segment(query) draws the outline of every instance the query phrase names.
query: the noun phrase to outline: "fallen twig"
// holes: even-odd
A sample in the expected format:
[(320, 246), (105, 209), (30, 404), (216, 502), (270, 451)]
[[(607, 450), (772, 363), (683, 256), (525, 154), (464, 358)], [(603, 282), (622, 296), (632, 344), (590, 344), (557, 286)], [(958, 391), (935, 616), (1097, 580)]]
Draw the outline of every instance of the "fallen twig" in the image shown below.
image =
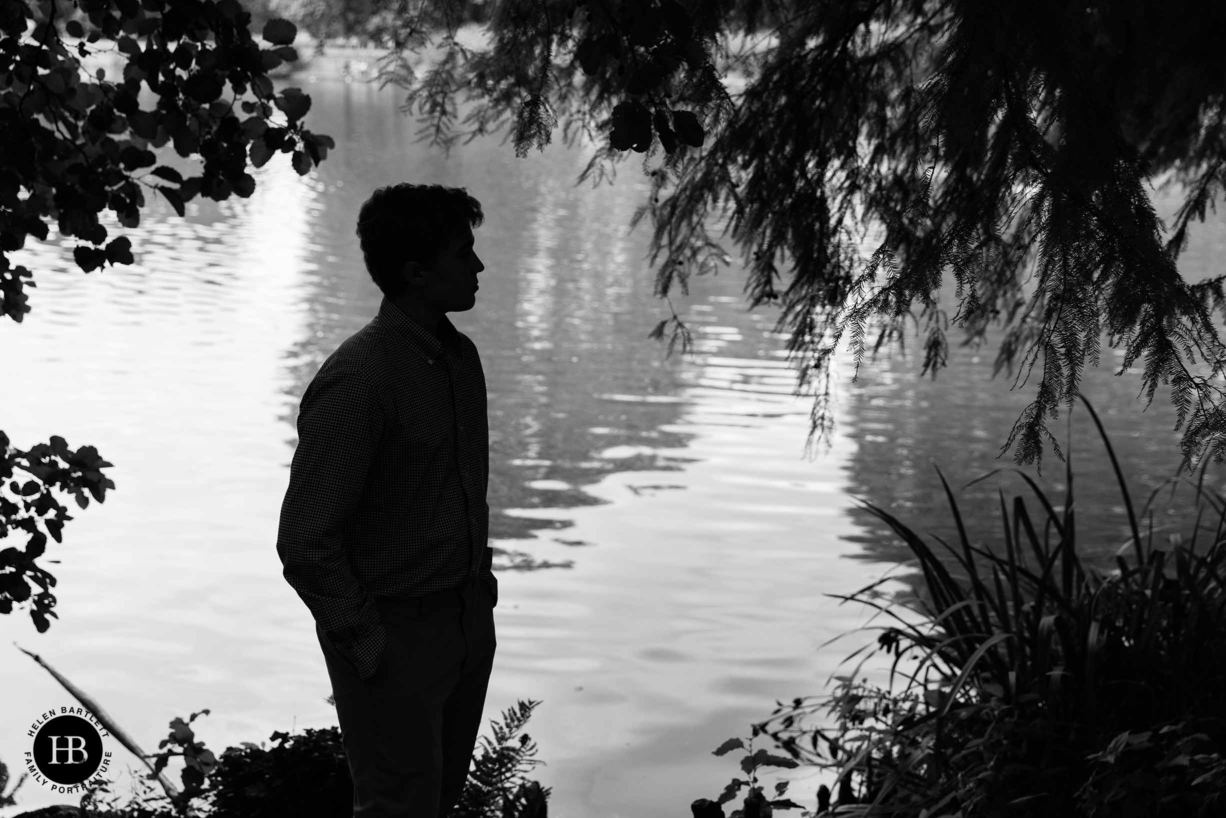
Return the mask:
[(105, 727), (121, 744), (138, 758), (151, 772), (151, 776), (156, 778), (168, 796), (174, 801), (180, 792), (164, 773), (156, 771), (149, 757), (131, 737), (117, 725), (114, 721), (92, 698), (48, 664), (38, 655), (22, 648), (14, 643), (17, 648), (30, 657), (47, 671)]

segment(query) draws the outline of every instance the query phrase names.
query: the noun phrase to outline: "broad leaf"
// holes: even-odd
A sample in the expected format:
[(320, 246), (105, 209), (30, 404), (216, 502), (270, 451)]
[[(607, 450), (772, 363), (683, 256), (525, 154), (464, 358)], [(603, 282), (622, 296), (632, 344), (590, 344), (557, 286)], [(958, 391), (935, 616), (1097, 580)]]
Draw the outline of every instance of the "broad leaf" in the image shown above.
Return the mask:
[(290, 45), (296, 37), (297, 31), (296, 25), (286, 19), (270, 19), (263, 28), (262, 36), (264, 40), (275, 45)]

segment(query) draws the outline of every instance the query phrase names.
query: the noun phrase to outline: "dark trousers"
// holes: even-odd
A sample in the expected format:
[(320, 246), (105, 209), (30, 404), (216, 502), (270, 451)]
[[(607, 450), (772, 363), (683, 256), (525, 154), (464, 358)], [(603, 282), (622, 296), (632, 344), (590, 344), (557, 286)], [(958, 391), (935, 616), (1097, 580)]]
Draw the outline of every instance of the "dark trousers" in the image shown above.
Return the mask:
[(376, 604), (389, 638), (375, 675), (364, 681), (316, 627), (332, 684), (342, 740), (354, 786), (354, 818), (446, 818), (463, 791), (479, 729), (496, 646), (491, 595), (480, 580), (457, 589), (408, 600), (376, 600)]

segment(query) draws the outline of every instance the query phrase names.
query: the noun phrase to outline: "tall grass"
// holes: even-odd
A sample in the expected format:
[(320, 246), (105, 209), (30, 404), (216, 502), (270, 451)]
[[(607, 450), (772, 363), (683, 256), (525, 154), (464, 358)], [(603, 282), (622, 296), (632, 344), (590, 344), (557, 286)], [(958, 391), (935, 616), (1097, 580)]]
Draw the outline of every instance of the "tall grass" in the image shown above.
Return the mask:
[[(1130, 535), (1110, 571), (1085, 565), (1080, 552), (1070, 444), (1063, 502), (1059, 507), (1022, 471), (1034, 500), (998, 494), (1002, 523), (998, 548), (988, 549), (972, 543), (952, 488), (938, 468), (958, 538), (932, 547), (902, 521), (872, 503), (863, 504), (907, 544), (917, 560), (924, 581), (908, 615), (877, 599), (879, 582), (839, 599), (868, 605), (890, 620), (873, 644), (847, 658), (861, 663), (825, 697), (792, 700), (754, 728), (774, 740), (792, 759), (833, 770), (842, 797), (841, 813), (925, 818), (985, 816), (1226, 816), (1226, 573), (1226, 499), (1204, 490), (1205, 466), (1194, 482), (1197, 511), (1189, 540), (1155, 544), (1151, 507), (1156, 490), (1138, 515), (1110, 442), (1094, 408), (1082, 397), (1103, 442), (1121, 492)], [(892, 656), (885, 687), (855, 678), (869, 656)], [(808, 727), (821, 712), (834, 729)]]

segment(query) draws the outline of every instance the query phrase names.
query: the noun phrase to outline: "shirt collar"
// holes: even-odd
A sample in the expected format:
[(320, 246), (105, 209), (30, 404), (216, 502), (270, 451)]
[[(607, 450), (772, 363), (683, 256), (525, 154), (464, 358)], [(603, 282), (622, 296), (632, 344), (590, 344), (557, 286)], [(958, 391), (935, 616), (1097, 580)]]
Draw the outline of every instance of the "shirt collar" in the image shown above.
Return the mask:
[(459, 355), (460, 333), (445, 315), (441, 317), (438, 327), (438, 334), (430, 332), (406, 314), (385, 296), (382, 300), (378, 314), (379, 321), (389, 327), (403, 339), (407, 341), (431, 363), (447, 348)]

